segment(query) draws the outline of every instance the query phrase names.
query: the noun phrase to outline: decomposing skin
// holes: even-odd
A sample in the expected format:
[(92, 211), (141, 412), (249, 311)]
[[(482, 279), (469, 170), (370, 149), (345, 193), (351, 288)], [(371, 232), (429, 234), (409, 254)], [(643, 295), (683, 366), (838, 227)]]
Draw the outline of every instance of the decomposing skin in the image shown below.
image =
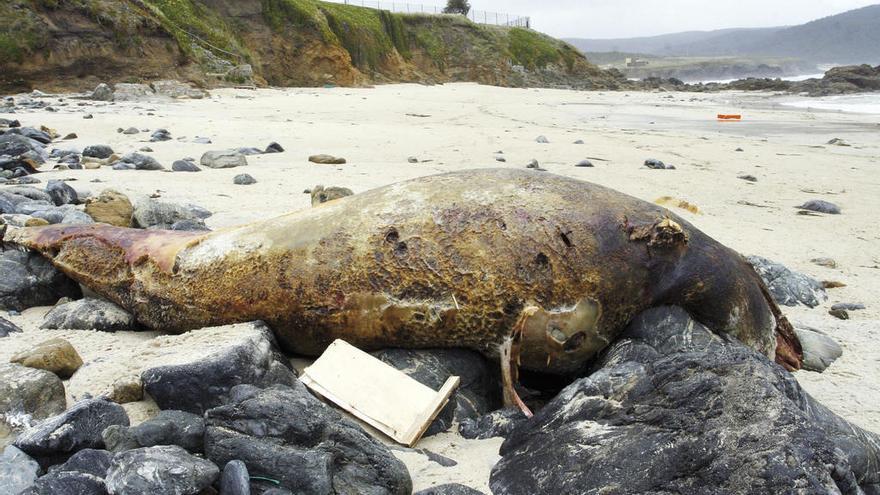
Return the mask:
[(316, 356), (339, 337), (363, 349), (395, 347), (461, 347), (475, 350), (531, 370), (561, 374), (581, 371), (641, 310), (660, 305), (679, 305), (716, 332), (729, 334), (790, 368), (800, 367), (800, 344), (748, 261), (663, 208), (594, 184), (545, 173), (500, 169), (482, 169), (427, 177), (384, 187), (274, 219), (209, 233), (150, 231), (95, 225), (10, 229), (4, 241), (37, 250), (75, 280), (132, 312), (139, 322), (151, 328), (177, 332), (235, 322), (264, 320), (272, 327), (285, 350)]

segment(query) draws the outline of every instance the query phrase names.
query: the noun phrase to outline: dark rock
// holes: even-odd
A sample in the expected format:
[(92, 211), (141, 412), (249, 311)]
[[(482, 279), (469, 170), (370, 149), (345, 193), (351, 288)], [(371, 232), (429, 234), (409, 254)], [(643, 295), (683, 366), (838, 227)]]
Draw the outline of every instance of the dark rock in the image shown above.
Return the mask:
[(5, 494), (16, 495), (32, 487), (38, 477), (40, 470), (39, 464), (23, 452), (13, 446), (7, 446), (0, 455), (0, 489)]
[(94, 118), (92, 114), (87, 114), (83, 116), (83, 119), (90, 120)]
[(58, 206), (69, 204), (75, 204), (79, 202), (77, 192), (70, 186), (64, 182), (59, 180), (50, 180), (46, 187), (47, 194), (51, 197), (54, 204)]
[(264, 153), (263, 150), (253, 147), (243, 147), (237, 149), (237, 152), (241, 154), (246, 156), (259, 155)]
[(317, 185), (309, 191), (311, 198), (311, 204), (314, 206), (345, 197), (354, 195), (352, 190), (348, 188), (332, 186), (328, 187), (325, 187), (321, 185)]
[(200, 160), (200, 164), (204, 167), (213, 168), (230, 168), (248, 165), (246, 157), (237, 150), (219, 150), (217, 151), (209, 151), (203, 154)]
[(672, 165), (668, 165), (661, 161), (656, 159), (648, 159), (644, 161), (644, 166), (650, 169), (665, 170), (672, 170), (676, 168)]
[(132, 223), (135, 227), (153, 229), (158, 229), (169, 230), (174, 223), (184, 220), (202, 220), (211, 216), (210, 212), (198, 206), (189, 204), (184, 205), (159, 201), (154, 199), (149, 199), (144, 201), (139, 202), (135, 208), (132, 215)]
[(257, 183), (256, 179), (254, 179), (251, 175), (247, 174), (239, 174), (234, 177), (233, 183), (237, 185), (252, 185)]
[(169, 131), (165, 129), (158, 129), (151, 134), (150, 142), (157, 142), (168, 141), (172, 139), (171, 135)]
[(288, 385), (295, 382), (295, 374), (289, 367), (289, 363), (279, 352), (271, 331), (261, 321), (247, 324), (241, 324), (243, 337), (214, 354), (198, 361), (189, 363), (148, 368), (141, 375), (146, 392), (152, 396), (161, 409), (174, 409), (200, 414), (209, 409), (223, 404), (229, 391), (238, 384), (250, 384), (262, 387), (278, 384)]
[(803, 369), (810, 371), (821, 372), (825, 371), (835, 360), (842, 356), (843, 350), (834, 340), (820, 332), (812, 329), (796, 328), (795, 330), (803, 350)]
[(15, 446), (34, 458), (44, 466), (53, 465), (66, 460), (73, 454), (86, 448), (99, 449), (104, 447), (102, 435), (103, 430), (112, 425), (129, 425), (129, 419), (124, 409), (118, 404), (100, 398), (80, 401), (64, 413), (47, 419), (24, 431), (15, 442)]
[(758, 181), (758, 180), (755, 176), (751, 175), (739, 175), (738, 178), (745, 181), (754, 183)]
[(90, 449), (83, 449), (71, 456), (65, 463), (53, 466), (49, 470), (50, 473), (57, 472), (78, 472), (92, 475), (102, 479), (106, 477), (113, 455), (106, 450)]
[(134, 135), (140, 133), (140, 130), (135, 127), (130, 127), (126, 129), (121, 131), (122, 134), (129, 135)]
[(844, 309), (831, 309), (833, 310), (829, 310), (829, 314), (832, 316), (841, 320), (849, 320), (850, 316), (848, 311)]
[(596, 371), (566, 388), (532, 419), (518, 426), (501, 446), (502, 459), (493, 470), (490, 483), (493, 494), (576, 493), (791, 493), (795, 486), (800, 493), (860, 493), (880, 489), (880, 437), (847, 423), (805, 393), (791, 374), (762, 355), (735, 342), (716, 336), (678, 308), (654, 308), (639, 315), (596, 364)]
[(590, 167), (594, 167), (593, 163), (589, 160), (583, 160), (574, 165), (577, 167), (582, 167), (586, 168)]
[(805, 275), (790, 270), (783, 265), (758, 256), (748, 256), (748, 260), (767, 285), (774, 300), (779, 304), (787, 306), (794, 306), (802, 304), (812, 308), (818, 305), (827, 298), (826, 291), (820, 282)]
[(44, 370), (27, 367), (17, 364), (1, 364), (0, 369), (0, 422), (4, 423), (10, 428), (14, 430), (30, 426), (33, 421), (38, 421), (62, 413), (66, 408), (65, 390), (60, 378), (53, 373)]
[(2, 118), (0, 118), (0, 127), (15, 128), (22, 127), (20, 122), (21, 121)]
[(186, 219), (175, 222), (168, 228), (173, 231), (210, 231), (211, 229), (207, 226), (203, 220), (199, 219)]
[(100, 478), (90, 474), (73, 471), (56, 471), (41, 477), (36, 481), (31, 489), (20, 495), (107, 495), (107, 491), (104, 480)]
[(114, 97), (114, 93), (111, 87), (104, 83), (100, 83), (93, 91), (90, 97), (90, 99), (98, 101), (113, 101)]
[(157, 160), (149, 156), (138, 153), (130, 153), (125, 155), (113, 166), (114, 170), (126, 169), (145, 170), (163, 170), (164, 168)]
[(529, 161), (529, 162), (526, 166), (526, 168), (538, 170), (542, 170), (539, 163), (536, 159), (533, 159)]
[[(31, 158), (38, 164), (43, 164), (48, 157), (42, 144), (23, 135), (7, 133), (0, 135), (0, 156), (5, 155), (9, 157), (20, 158)], [(9, 169), (8, 166), (3, 168)]]
[(428, 436), (448, 430), (454, 422), (460, 423), (467, 419), (475, 419), (500, 406), (498, 379), (494, 366), (478, 353), (460, 349), (415, 350), (389, 349), (372, 353), (375, 357), (402, 371), (412, 378), (434, 390), (439, 390), (450, 376), (459, 376), (462, 382), (450, 398), (449, 402), (441, 411), (424, 434)]
[(414, 156), (411, 156), (407, 158), (407, 162), (412, 164), (416, 164), (419, 163), (419, 159), (418, 158)]
[(118, 454), (113, 458), (106, 481), (108, 491), (116, 495), (164, 494), (179, 495), (196, 494), (209, 487), (219, 476), (219, 468), (209, 461), (196, 457), (178, 446), (157, 446), (128, 451)]
[(1, 317), (0, 318), (0, 338), (6, 337), (11, 333), (19, 333), (23, 331), (18, 327), (9, 321)]
[(542, 135), (536, 138), (536, 142), (538, 143), (545, 144), (549, 144), (549, 141), (547, 137)]
[(110, 146), (104, 145), (92, 145), (86, 147), (83, 151), (82, 155), (86, 157), (91, 157), (100, 159), (104, 159), (108, 158), (114, 154), (113, 150)]
[(528, 419), (519, 409), (513, 408), (504, 408), (506, 409), (497, 410), (477, 418), (467, 418), (460, 422), (459, 429), (461, 436), (467, 439), (485, 439), (495, 437), (507, 437), (510, 432), (521, 423)]
[(495, 160), (499, 162), (506, 163), (507, 159), (503, 156), (497, 155), (494, 158)]
[(132, 315), (112, 302), (101, 299), (85, 298), (59, 305), (50, 310), (44, 318), (41, 328), (50, 329), (93, 330), (108, 332), (131, 330), (135, 327), (135, 319)]
[(797, 207), (797, 208), (802, 210), (815, 212), (829, 214), (840, 214), (841, 212), (840, 208), (836, 205), (827, 201), (821, 200), (811, 200)]
[(79, 286), (59, 271), (47, 260), (39, 254), (29, 251), (13, 250), (0, 251), (0, 309), (21, 311), (30, 307), (50, 305), (62, 297), (81, 298), (81, 292)]
[(176, 172), (200, 172), (201, 170), (198, 166), (191, 162), (183, 160), (178, 160), (173, 162), (172, 166), (172, 170)]
[(452, 484), (445, 484), (436, 486), (415, 492), (414, 495), (485, 495), (479, 491), (461, 484), (454, 483)]
[(176, 445), (194, 453), (203, 452), (205, 427), (204, 419), (200, 416), (188, 412), (172, 410), (160, 411), (156, 417), (134, 427), (120, 426), (105, 430), (103, 437), (108, 450), (115, 452), (160, 445)]
[(862, 310), (866, 309), (866, 305), (859, 303), (837, 303), (830, 308), (833, 310), (842, 310), (851, 311)]
[(577, 140), (572, 144), (578, 145), (582, 145), (586, 143), (582, 140)]
[(228, 404), (208, 411), (206, 415), (207, 427), (205, 447), (206, 456), (221, 466), (235, 459), (244, 462), (251, 476), (280, 480), (280, 486), (298, 493), (362, 493), (409, 494), (412, 490), (412, 483), (405, 466), (383, 445), (369, 436), (358, 426), (310, 394), (303, 384), (296, 380), (292, 387), (276, 386), (263, 390), (248, 385), (234, 388)]
[(222, 472), (220, 484), (220, 495), (250, 495), (250, 477), (246, 466), (242, 461), (236, 460), (232, 460), (226, 464)]
[(267, 147), (265, 151), (265, 153), (281, 153), (285, 151), (285, 150), (280, 144), (276, 142), (271, 142)]
[(79, 136), (75, 133), (69, 133), (62, 138), (64, 140), (71, 140), (79, 138), (77, 137)]
[(47, 132), (30, 127), (21, 127), (9, 130), (6, 134), (16, 134), (21, 135), (45, 145), (51, 143), (53, 139)]

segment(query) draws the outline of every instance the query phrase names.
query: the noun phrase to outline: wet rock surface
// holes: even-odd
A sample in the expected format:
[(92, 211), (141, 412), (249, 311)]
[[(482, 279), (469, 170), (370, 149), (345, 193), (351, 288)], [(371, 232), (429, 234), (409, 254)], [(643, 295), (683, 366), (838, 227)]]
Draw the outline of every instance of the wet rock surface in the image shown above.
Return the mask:
[(57, 305), (47, 313), (40, 328), (50, 329), (96, 330), (106, 332), (111, 332), (135, 329), (135, 321), (133, 315), (111, 302), (101, 299), (86, 298), (79, 300)]
[(29, 426), (35, 421), (42, 420), (62, 413), (66, 408), (66, 402), (64, 386), (60, 378), (52, 372), (27, 367), (17, 364), (0, 364), (0, 420), (13, 430)]
[(689, 318), (682, 309), (657, 307), (639, 315), (603, 357), (591, 375), (571, 384), (532, 419), (517, 427), (501, 447), (502, 460), (493, 469), (490, 485), (494, 494), (557, 493), (788, 493), (794, 485), (805, 493), (875, 493), (880, 487), (880, 438), (844, 421), (808, 396), (789, 372), (738, 343), (725, 341)]
[(828, 298), (826, 292), (820, 282), (805, 275), (791, 270), (779, 263), (757, 256), (746, 257), (767, 285), (774, 300), (779, 304), (787, 306), (794, 306), (801, 304), (810, 307), (815, 307)]
[(7, 250), (0, 249), (0, 309), (21, 311), (30, 307), (53, 304), (62, 297), (79, 297), (81, 293), (78, 285), (60, 272), (48, 261), (38, 254), (29, 251)]
[(116, 452), (160, 445), (175, 445), (183, 448), (192, 453), (202, 453), (204, 443), (205, 423), (201, 416), (182, 411), (166, 410), (160, 411), (157, 416), (134, 427), (120, 426), (111, 427), (104, 431), (103, 436), (107, 449)]
[(196, 494), (211, 485), (219, 476), (219, 470), (217, 466), (206, 460), (192, 455), (182, 448), (175, 446), (158, 446), (128, 451), (118, 454), (113, 458), (106, 481), (108, 490), (115, 495), (140, 495), (150, 493), (176, 495)]
[(499, 379), (494, 366), (481, 355), (472, 351), (457, 349), (416, 350), (390, 349), (372, 353), (375, 357), (402, 371), (410, 377), (434, 390), (439, 390), (450, 376), (459, 376), (461, 380), (460, 385), (452, 395), (449, 401), (426, 431), (424, 436), (430, 436), (447, 430), (454, 424), (469, 419), (475, 419), (500, 406), (499, 387)]
[(263, 390), (245, 385), (233, 389), (229, 403), (208, 411), (206, 415), (207, 427), (205, 449), (206, 456), (220, 466), (237, 459), (245, 463), (250, 475), (278, 480), (283, 488), (299, 493), (346, 493), (409, 494), (412, 490), (411, 480), (403, 463), (394, 457), (386, 447), (366, 434), (361, 428), (310, 394), (303, 384), (297, 381), (291, 386), (274, 386)]

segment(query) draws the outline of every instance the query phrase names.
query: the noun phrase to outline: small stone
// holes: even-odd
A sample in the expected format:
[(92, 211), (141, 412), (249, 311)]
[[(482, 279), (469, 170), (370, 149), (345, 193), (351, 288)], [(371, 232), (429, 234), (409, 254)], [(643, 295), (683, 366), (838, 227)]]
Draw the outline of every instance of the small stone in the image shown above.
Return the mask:
[(58, 206), (69, 204), (74, 204), (78, 203), (78, 196), (76, 190), (64, 182), (59, 180), (50, 180), (46, 187), (47, 194), (51, 197), (54, 204)]
[(758, 181), (758, 180), (755, 176), (751, 175), (741, 175), (737, 177), (739, 179), (754, 183)]
[(744, 149), (742, 148), (737, 148), (736, 147), (735, 152), (744, 152)]
[(89, 120), (94, 118), (92, 114), (87, 114), (83, 116), (83, 119)]
[(278, 143), (276, 142), (271, 142), (267, 147), (265, 151), (265, 153), (281, 153), (285, 151), (283, 147)]
[(526, 166), (526, 168), (530, 169), (541, 170), (539, 162), (535, 159), (532, 159)]
[(193, 143), (198, 144), (212, 144), (212, 140), (210, 138), (204, 137), (196, 137), (193, 141)]
[(250, 477), (246, 466), (241, 460), (232, 460), (227, 463), (222, 472), (220, 484), (220, 493), (223, 495), (250, 495)]
[(593, 163), (589, 160), (583, 160), (574, 165), (577, 167), (594, 167)]
[(838, 206), (830, 202), (822, 200), (811, 200), (797, 207), (798, 209), (815, 212), (829, 214), (840, 214), (841, 210)]
[(77, 137), (79, 136), (75, 133), (70, 133), (63, 137), (63, 140), (71, 140), (79, 138)]
[(536, 138), (536, 142), (538, 143), (545, 144), (549, 144), (550, 142), (546, 136), (541, 135)]
[(127, 451), (116, 455), (113, 459), (106, 480), (106, 484), (109, 492), (118, 495), (169, 494), (179, 495), (196, 494), (209, 487), (219, 477), (219, 469), (211, 462), (194, 456), (178, 446), (158, 446)]
[(239, 174), (234, 177), (233, 183), (237, 185), (252, 185), (257, 183), (256, 179), (254, 179), (251, 175), (247, 174)]
[(85, 212), (90, 216), (98, 223), (104, 223), (115, 226), (122, 227), (130, 227), (132, 216), (134, 210), (132, 204), (126, 195), (111, 189), (106, 189), (100, 193), (97, 197), (91, 197), (86, 201)]
[(828, 280), (823, 280), (821, 283), (822, 287), (826, 289), (834, 289), (846, 287), (846, 284), (838, 281)]
[(135, 320), (133, 315), (111, 302), (101, 299), (88, 298), (57, 305), (45, 315), (41, 328), (48, 329), (93, 330), (105, 332), (112, 332), (130, 330), (135, 327)]
[(419, 159), (418, 158), (414, 156), (411, 156), (407, 158), (408, 163), (414, 164), (419, 163)]
[(205, 167), (212, 168), (231, 168), (241, 166), (247, 166), (248, 164), (246, 157), (237, 150), (220, 150), (218, 151), (209, 151), (203, 154), (200, 160), (200, 164)]
[(837, 303), (839, 304), (834, 304), (831, 308), (832, 311), (838, 310), (853, 311), (862, 310), (866, 309), (866, 305), (859, 303)]
[(844, 140), (840, 138), (834, 138), (830, 140), (825, 144), (837, 146), (847, 147), (852, 146)]
[(505, 409), (497, 410), (476, 418), (467, 418), (461, 421), (459, 425), (459, 432), (465, 439), (485, 439), (495, 437), (505, 437), (517, 426), (528, 419), (519, 409), (513, 408), (507, 408)]
[[(164, 168), (157, 160), (149, 156), (138, 153), (130, 153), (123, 156), (120, 160), (121, 161), (112, 167), (116, 170), (118, 165), (132, 165), (135, 170), (163, 170)], [(128, 169), (127, 167), (123, 169)]]
[(123, 133), (121, 134), (129, 135), (139, 134), (140, 130), (134, 127), (130, 127), (126, 129), (121, 131)]
[(168, 141), (172, 139), (171, 135), (169, 131), (165, 129), (158, 129), (152, 133), (150, 140), (152, 142), (157, 142)]
[(23, 331), (18, 327), (4, 318), (0, 317), (0, 338), (5, 337), (12, 333), (20, 333)]
[(348, 188), (330, 186), (332, 187), (325, 187), (319, 184), (310, 190), (312, 207), (314, 206), (345, 197), (354, 195), (352, 190)]
[(10, 362), (20, 364), (27, 367), (49, 371), (54, 373), (63, 379), (68, 378), (82, 366), (83, 362), (76, 350), (67, 340), (56, 338), (41, 343), (29, 350), (17, 353), (11, 357)]
[(675, 166), (667, 165), (663, 162), (659, 160), (651, 158), (653, 159), (648, 159), (644, 161), (644, 166), (650, 169), (665, 170), (675, 169)]
[(834, 259), (826, 257), (819, 258), (815, 258), (810, 261), (817, 265), (825, 267), (834, 269), (838, 267), (838, 263)]
[(494, 158), (495, 160), (499, 162), (506, 163), (507, 159), (503, 156), (497, 155)]
[(143, 400), (144, 394), (144, 389), (142, 380), (138, 376), (132, 375), (121, 377), (115, 380), (112, 385), (112, 389), (107, 396), (108, 399), (118, 404), (126, 404)]
[(198, 166), (191, 162), (183, 160), (175, 160), (172, 165), (172, 170), (176, 172), (200, 172), (201, 170)]
[(801, 344), (803, 357), (803, 369), (816, 372), (823, 372), (836, 360), (844, 353), (841, 347), (831, 338), (817, 331), (810, 329), (795, 328), (796, 334)]
[(92, 145), (86, 147), (83, 151), (82, 155), (86, 157), (91, 157), (101, 159), (105, 159), (110, 157), (114, 152), (112, 148), (106, 145)]
[(850, 318), (848, 311), (844, 309), (833, 309), (829, 311), (830, 315), (841, 320), (849, 320)]
[(579, 139), (580, 140), (576, 140), (573, 144), (578, 145), (582, 145), (586, 143), (584, 141)]
[(140, 152), (148, 153), (152, 153), (154, 151), (151, 147), (147, 146), (145, 146), (139, 149)]
[(346, 159), (325, 154), (311, 155), (308, 160), (313, 163), (320, 164), (343, 164), (347, 163)]

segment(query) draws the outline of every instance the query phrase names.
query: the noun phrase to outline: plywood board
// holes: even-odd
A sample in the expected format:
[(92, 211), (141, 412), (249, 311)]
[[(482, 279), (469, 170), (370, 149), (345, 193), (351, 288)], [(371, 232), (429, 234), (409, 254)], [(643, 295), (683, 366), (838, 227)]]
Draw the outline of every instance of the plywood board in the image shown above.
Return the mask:
[(413, 379), (395, 368), (341, 340), (337, 340), (329, 346), (322, 356), (304, 371), (300, 379), (310, 389), (402, 444), (409, 446), (414, 445), (447, 402), (460, 381), (459, 377), (450, 377), (438, 392)]

